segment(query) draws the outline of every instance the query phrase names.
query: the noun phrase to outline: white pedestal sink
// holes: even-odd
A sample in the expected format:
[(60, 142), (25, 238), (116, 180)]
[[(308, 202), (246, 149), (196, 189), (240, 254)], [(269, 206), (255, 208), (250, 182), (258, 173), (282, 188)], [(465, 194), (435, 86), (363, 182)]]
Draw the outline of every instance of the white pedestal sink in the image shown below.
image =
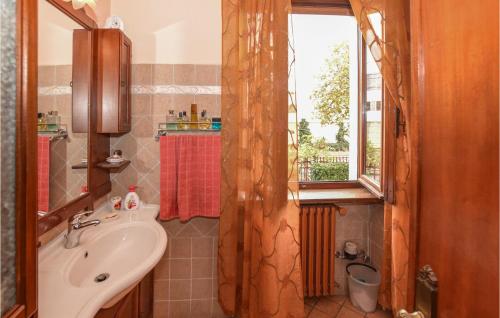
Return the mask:
[[(88, 229), (81, 236), (80, 245), (72, 249), (65, 249), (63, 245), (64, 239), (62, 235), (39, 250), (39, 286), (39, 318), (91, 318), (108, 302), (123, 291), (139, 282), (156, 265), (163, 255), (167, 244), (167, 237), (165, 231), (155, 220), (159, 210), (157, 205), (147, 205), (139, 210), (131, 212), (119, 211), (119, 217)], [(104, 215), (96, 213), (89, 218), (98, 218)]]

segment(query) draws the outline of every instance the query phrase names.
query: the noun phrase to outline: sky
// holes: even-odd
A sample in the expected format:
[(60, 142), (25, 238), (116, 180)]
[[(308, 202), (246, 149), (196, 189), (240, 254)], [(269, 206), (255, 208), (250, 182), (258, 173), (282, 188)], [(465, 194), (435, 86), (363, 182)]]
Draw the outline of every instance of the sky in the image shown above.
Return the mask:
[(313, 114), (314, 109), (313, 104), (310, 98), (315, 88), (320, 85), (318, 78), (321, 73), (326, 67), (325, 61), (331, 54), (332, 48), (337, 44), (344, 42), (352, 42), (356, 43), (357, 35), (357, 24), (355, 18), (350, 16), (318, 15), (298, 14), (293, 14), (290, 21), (293, 25), (293, 36), (296, 62), (295, 67), (296, 93), (298, 109), (298, 121), (304, 118), (309, 121), (312, 134), (318, 137), (323, 136), (330, 142), (335, 142), (335, 136), (337, 128), (333, 126), (322, 127), (317, 118)]

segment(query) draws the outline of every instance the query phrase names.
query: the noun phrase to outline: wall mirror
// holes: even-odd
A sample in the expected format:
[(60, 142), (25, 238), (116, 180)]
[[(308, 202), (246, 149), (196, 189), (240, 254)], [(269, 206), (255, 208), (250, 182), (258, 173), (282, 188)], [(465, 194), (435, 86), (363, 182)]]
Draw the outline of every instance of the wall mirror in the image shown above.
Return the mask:
[(91, 99), (92, 77), (92, 51), (90, 30), (93, 26), (88, 24), (86, 17), (63, 1), (53, 0), (38, 0), (38, 106), (37, 110), (38, 150), (37, 156), (38, 164), (38, 190), (37, 209), (39, 217), (39, 236), (61, 222), (71, 213), (86, 207), (90, 201), (89, 188), (89, 171), (87, 167), (89, 148), (89, 107)]

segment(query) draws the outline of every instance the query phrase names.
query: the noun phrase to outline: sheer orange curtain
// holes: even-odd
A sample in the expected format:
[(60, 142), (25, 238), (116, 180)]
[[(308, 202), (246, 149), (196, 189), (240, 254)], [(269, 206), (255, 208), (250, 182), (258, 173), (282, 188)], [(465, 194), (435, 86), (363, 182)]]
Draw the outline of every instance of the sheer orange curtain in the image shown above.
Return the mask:
[[(413, 110), (411, 106), (411, 82), (409, 8), (409, 1), (381, 0), (350, 0), (352, 8), (358, 22), (359, 27), (368, 46), (381, 71), (386, 88), (390, 95), (385, 97), (386, 102), (393, 102), (401, 112), (401, 121), (405, 126), (400, 126), (400, 134), (396, 142), (396, 160), (395, 205), (385, 204), (385, 220), (384, 243), (385, 253), (383, 271), (383, 283), (379, 300), (384, 306), (391, 307), (396, 311), (403, 308), (411, 308), (413, 304), (413, 286), (415, 278), (414, 257), (415, 248), (414, 232), (412, 228), (415, 224), (416, 188), (414, 184), (416, 172), (416, 166), (412, 164), (416, 155), (416, 147), (415, 136), (410, 135), (411, 114)], [(377, 33), (374, 23), (381, 20), (383, 25), (382, 32)]]
[(304, 317), (300, 262), (299, 229), (299, 210), (297, 200), (297, 150), (294, 138), (296, 125), (295, 106), (288, 107), (288, 15), (290, 8), (290, 0), (222, 0), (223, 26), (222, 101), (222, 141), (223, 145), (221, 213), (218, 258), (219, 302), (225, 313), (242, 317)]

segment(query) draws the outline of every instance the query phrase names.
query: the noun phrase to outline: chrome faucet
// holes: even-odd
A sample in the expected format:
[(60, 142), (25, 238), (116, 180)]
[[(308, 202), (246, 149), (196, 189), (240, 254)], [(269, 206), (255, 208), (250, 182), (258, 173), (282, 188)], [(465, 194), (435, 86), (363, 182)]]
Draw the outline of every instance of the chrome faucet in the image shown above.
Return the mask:
[(88, 211), (71, 216), (68, 220), (68, 231), (65, 236), (65, 241), (64, 246), (67, 250), (78, 246), (80, 242), (80, 238), (82, 233), (83, 233), (84, 229), (90, 226), (96, 226), (102, 222), (98, 219), (82, 222), (82, 218), (90, 216), (95, 211)]

